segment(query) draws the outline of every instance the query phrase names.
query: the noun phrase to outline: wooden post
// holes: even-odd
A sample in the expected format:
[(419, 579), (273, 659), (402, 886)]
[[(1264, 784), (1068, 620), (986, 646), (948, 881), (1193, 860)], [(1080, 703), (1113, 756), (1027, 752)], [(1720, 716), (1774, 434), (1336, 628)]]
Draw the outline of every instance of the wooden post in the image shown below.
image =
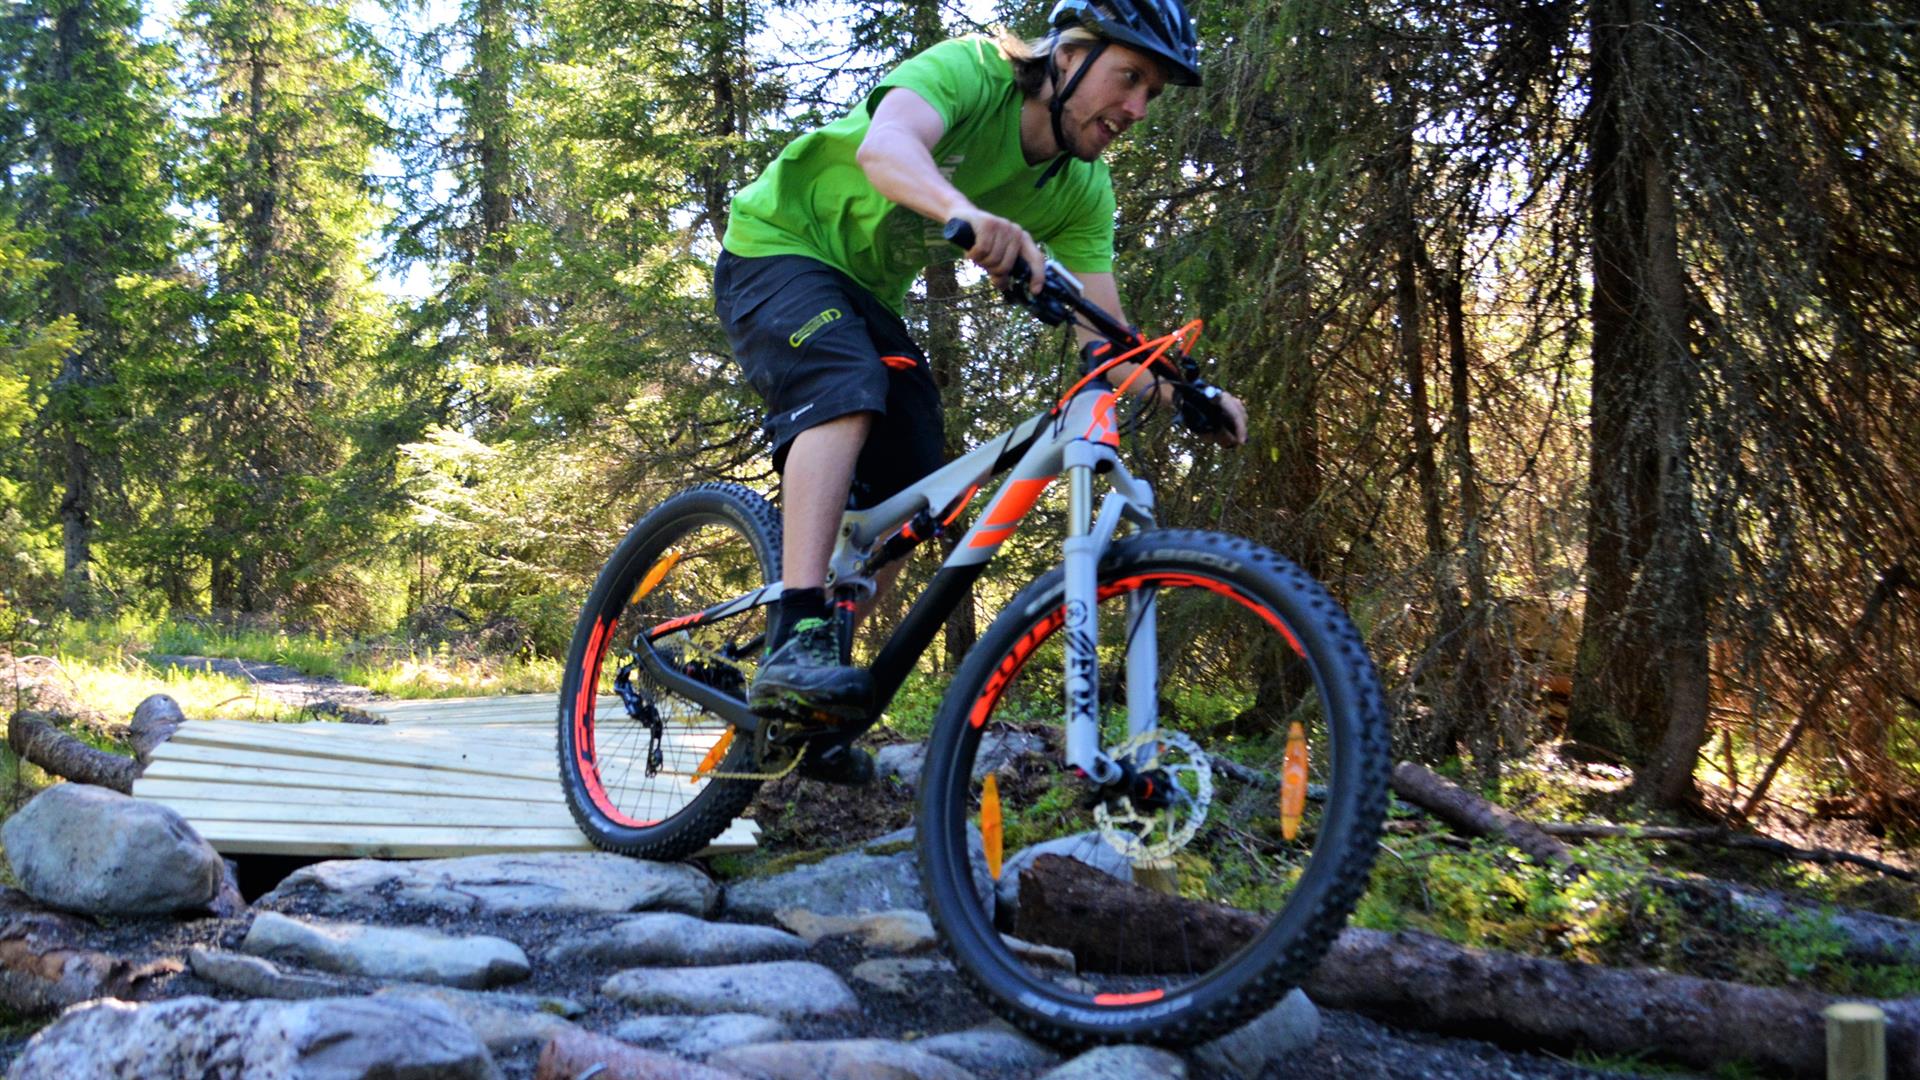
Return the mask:
[(1886, 1080), (1885, 1014), (1879, 1007), (1864, 1003), (1839, 1003), (1825, 1009), (1828, 1056), (1827, 1080)]
[(1176, 863), (1170, 859), (1143, 859), (1135, 863), (1133, 869), (1133, 882), (1140, 886), (1167, 895), (1178, 896)]

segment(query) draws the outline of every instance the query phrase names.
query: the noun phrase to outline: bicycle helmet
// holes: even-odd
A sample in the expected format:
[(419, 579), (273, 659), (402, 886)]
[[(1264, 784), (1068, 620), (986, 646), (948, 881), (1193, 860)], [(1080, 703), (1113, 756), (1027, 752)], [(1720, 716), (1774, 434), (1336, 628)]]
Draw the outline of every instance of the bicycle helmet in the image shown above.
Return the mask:
[(1196, 34), (1182, 0), (1059, 0), (1049, 14), (1048, 27), (1054, 33), (1079, 25), (1106, 40), (1123, 43), (1159, 58), (1172, 84), (1194, 86), (1201, 85)]
[[(1062, 119), (1064, 105), (1108, 44), (1118, 42), (1156, 57), (1171, 84), (1200, 86), (1196, 35), (1182, 0), (1058, 0), (1048, 18), (1051, 41), (1047, 56), (1049, 78), (1056, 89), (1048, 106), (1053, 135), (1061, 153), (1034, 185), (1041, 188), (1064, 167), (1070, 157)], [(1062, 86), (1056, 53), (1060, 33), (1076, 26), (1096, 35), (1084, 62)]]

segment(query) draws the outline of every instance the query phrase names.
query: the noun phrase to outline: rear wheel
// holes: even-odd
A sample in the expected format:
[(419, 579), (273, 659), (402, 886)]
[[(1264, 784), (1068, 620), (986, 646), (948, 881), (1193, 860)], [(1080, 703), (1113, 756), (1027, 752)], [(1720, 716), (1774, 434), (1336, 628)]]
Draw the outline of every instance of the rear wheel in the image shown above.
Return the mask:
[(600, 573), (579, 618), (567, 662), (559, 703), (559, 767), (567, 803), (582, 830), (598, 847), (640, 857), (673, 861), (696, 853), (727, 828), (752, 799), (759, 781), (723, 777), (753, 771), (751, 738), (738, 737), (727, 720), (663, 686), (635, 662), (636, 641), (645, 636), (668, 665), (740, 700), (761, 654), (770, 606), (753, 604), (732, 616), (672, 625), (761, 588), (780, 576), (781, 525), (778, 515), (760, 495), (738, 484), (714, 483), (683, 490), (654, 509), (630, 530)]
[[(1354, 627), (1324, 589), (1293, 564), (1254, 544), (1215, 534), (1155, 530), (1116, 544), (1098, 575), (1101, 746), (1135, 768), (1133, 783), (1100, 796), (1064, 770), (1060, 735), (1067, 636), (1087, 629), (1085, 617), (1067, 612), (1058, 569), (1015, 598), (971, 652), (943, 702), (923, 779), (921, 867), (931, 911), (960, 970), (994, 1009), (1038, 1037), (1064, 1046), (1125, 1040), (1185, 1046), (1228, 1030), (1270, 1005), (1317, 964), (1359, 899), (1375, 854), (1387, 796), (1388, 736), (1377, 677)], [(1154, 598), (1159, 661), (1157, 727), (1129, 741), (1124, 677), (1129, 605)]]

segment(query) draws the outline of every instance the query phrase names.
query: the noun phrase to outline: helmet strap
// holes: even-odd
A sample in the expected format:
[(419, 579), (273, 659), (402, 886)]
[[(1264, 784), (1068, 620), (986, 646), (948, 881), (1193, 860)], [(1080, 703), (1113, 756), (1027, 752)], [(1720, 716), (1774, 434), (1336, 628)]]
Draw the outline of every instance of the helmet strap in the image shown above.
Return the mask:
[(1048, 106), (1052, 132), (1059, 154), (1035, 184), (1038, 189), (1065, 167), (1071, 156), (1064, 133), (1062, 116), (1065, 103), (1109, 43), (1103, 37), (1090, 45), (1085, 59), (1063, 86), (1060, 82), (1060, 70), (1057, 59), (1059, 32), (1055, 30), (1048, 52), (1048, 67), (1049, 81), (1054, 91)]

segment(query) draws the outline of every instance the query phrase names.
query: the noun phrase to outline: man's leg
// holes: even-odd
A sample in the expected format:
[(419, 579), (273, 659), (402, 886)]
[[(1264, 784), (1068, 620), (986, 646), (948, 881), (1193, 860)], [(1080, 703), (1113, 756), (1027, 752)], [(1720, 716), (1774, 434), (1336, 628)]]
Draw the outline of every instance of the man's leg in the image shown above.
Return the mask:
[(783, 594), (772, 648), (749, 689), (749, 702), (757, 709), (853, 719), (864, 715), (871, 702), (871, 674), (843, 664), (823, 588), (828, 565), (862, 446), (872, 425), (872, 413), (850, 413), (797, 433), (788, 445), (782, 469), (783, 559)]
[(783, 547), (783, 580), (787, 588), (822, 588), (841, 519), (846, 507), (855, 466), (872, 424), (872, 412), (845, 415), (796, 435), (790, 444), (782, 476), (781, 496), (784, 534)]

